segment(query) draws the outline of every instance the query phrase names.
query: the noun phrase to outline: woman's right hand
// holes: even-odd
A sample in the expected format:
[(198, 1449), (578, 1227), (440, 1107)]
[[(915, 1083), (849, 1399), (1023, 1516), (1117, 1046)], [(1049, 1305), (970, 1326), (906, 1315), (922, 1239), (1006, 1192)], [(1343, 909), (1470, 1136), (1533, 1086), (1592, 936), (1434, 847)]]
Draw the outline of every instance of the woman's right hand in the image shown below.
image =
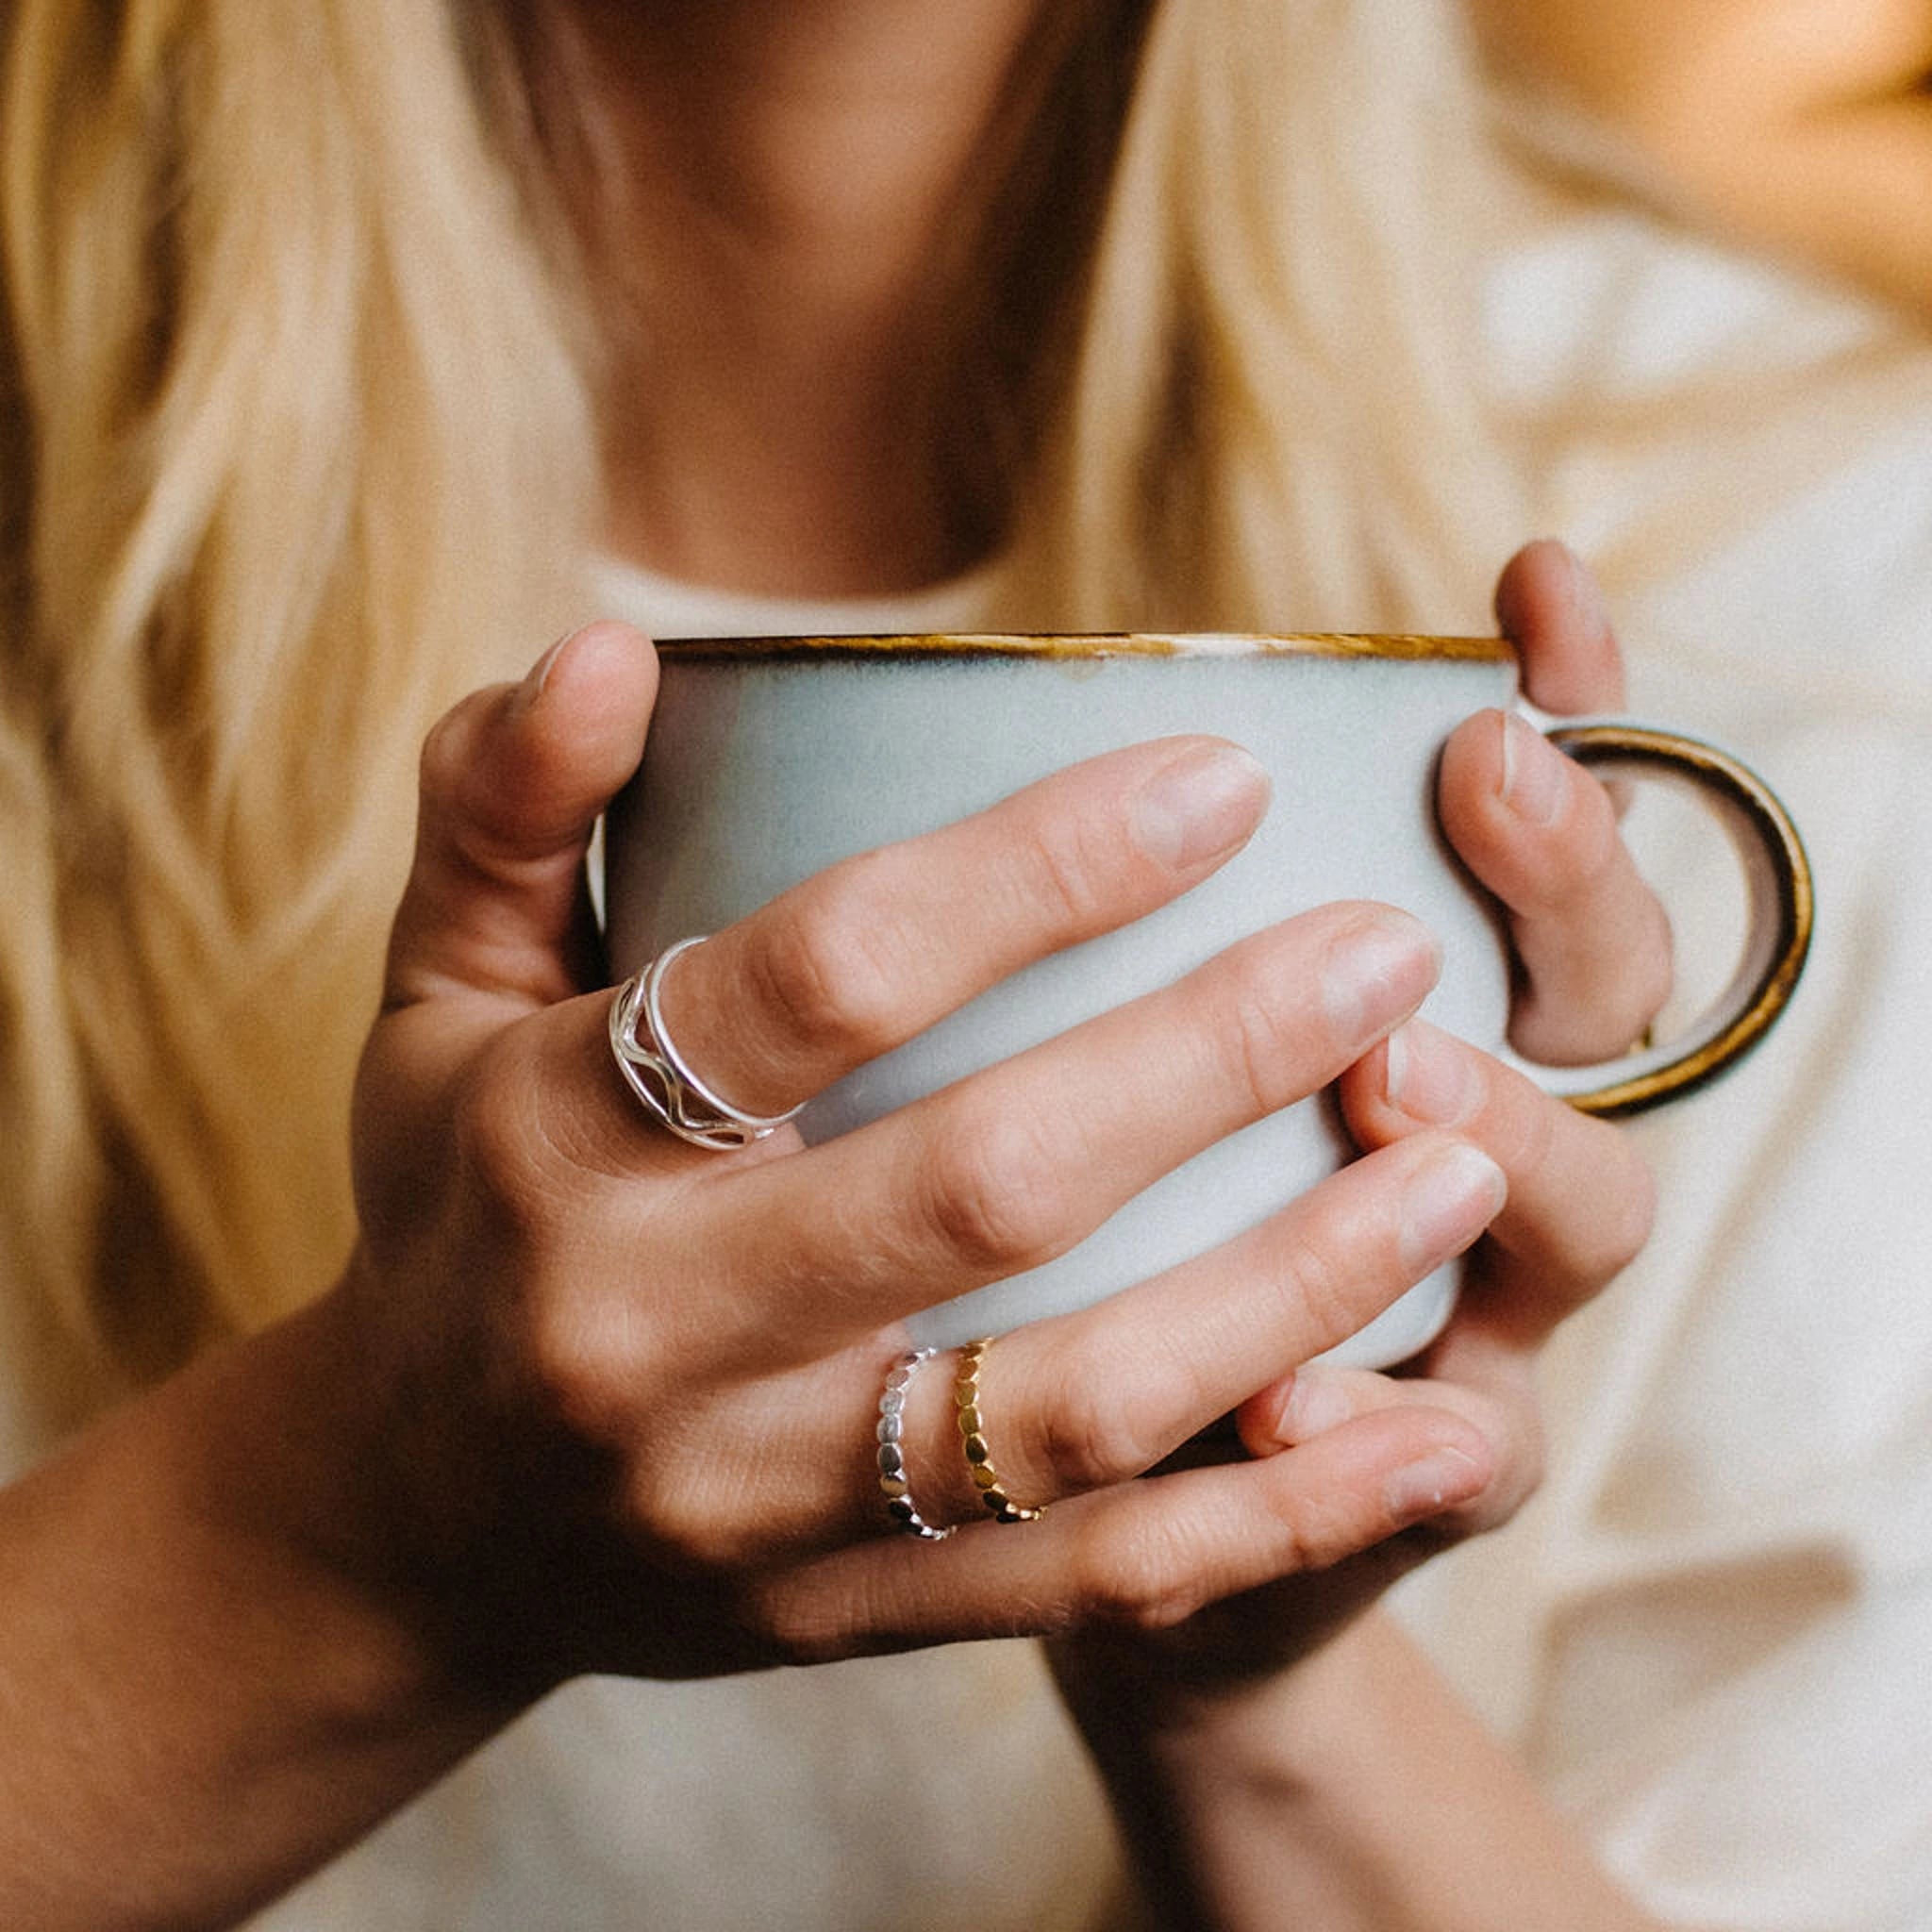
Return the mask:
[[(1233, 1244), (1091, 1309), (1016, 1331), (988, 1357), (982, 1380), (987, 1428), (1011, 1494), (1059, 1507), (1023, 1528), (991, 1523), (967, 1476), (944, 1361), (914, 1377), (905, 1416), (908, 1468), (924, 1516), (969, 1526), (941, 1544), (894, 1532), (874, 1478), (876, 1403), (912, 1312), (1066, 1250), (1141, 1188), (1214, 1141), (1329, 1083), (1413, 1011), (1436, 977), (1434, 943), (1411, 919), (1380, 907), (1330, 906), (1255, 935), (1179, 982), (860, 1130), (808, 1150), (790, 1129), (735, 1154), (694, 1150), (653, 1123), (618, 1076), (581, 873), (591, 824), (640, 758), (655, 687), (655, 657), (634, 632), (601, 625), (564, 641), (523, 685), (476, 693), (443, 721), (425, 753), (422, 832), (358, 1090), (355, 1149), (363, 1239), (331, 1312), (356, 1339), (363, 1467), (386, 1568), (468, 1668), (538, 1689), (581, 1670), (678, 1675), (1100, 1622), (1162, 1626), (1209, 1601), (1341, 1558), (1480, 1491), (1495, 1473), (1492, 1447), (1470, 1421), (1438, 1407), (1383, 1408), (1265, 1460), (1133, 1480), (1243, 1399), (1355, 1329), (1486, 1227), (1505, 1198), (1503, 1173), (1469, 1138), (1424, 1132), (1365, 1157)], [(1214, 741), (1179, 738), (1107, 756), (1051, 777), (970, 821), (830, 869), (680, 958), (663, 985), (667, 1024), (710, 1084), (743, 1108), (776, 1113), (906, 1039), (1030, 959), (1150, 912), (1238, 851), (1266, 806), (1266, 781), (1246, 756)]]

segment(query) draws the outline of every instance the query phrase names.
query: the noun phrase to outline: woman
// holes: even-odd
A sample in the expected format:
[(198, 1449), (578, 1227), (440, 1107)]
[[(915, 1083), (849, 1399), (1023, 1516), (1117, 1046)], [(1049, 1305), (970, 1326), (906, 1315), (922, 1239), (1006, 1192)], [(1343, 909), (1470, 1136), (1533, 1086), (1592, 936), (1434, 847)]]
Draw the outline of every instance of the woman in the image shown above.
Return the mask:
[[(1339, 468), (1425, 498), (1457, 614), (1465, 549), (1499, 507), (1470, 475), (1419, 480), (1401, 434), (1358, 438), (1322, 374), (1356, 316), (1249, 288), (1280, 267), (1266, 165), (1293, 136), (1253, 113), (1295, 48), (1277, 8), (979, 6), (299, 9), (158, 1), (104, 11), (23, 4), (8, 17), (8, 644), (4, 774), (20, 909), (7, 924), (8, 1281), (43, 1428), (140, 1387), (5, 1494), (1, 1894), (12, 1921), (54, 1926), (225, 1923), (316, 1868), (572, 1676), (693, 1677), (984, 1635), (1064, 1633), (1060, 1668), (1132, 1807), (1155, 1764), (1175, 1895), (1242, 1912), (1254, 1874), (1202, 1804), (1258, 1696), (1304, 1710), (1303, 1741), (1359, 1708), (1361, 1752), (1321, 1751), (1321, 1829), (1278, 1836), (1298, 1884), (1439, 1924), (1435, 1843), (1383, 1834), (1387, 1806), (1448, 1793), (1515, 1821), (1455, 1897), (1597, 1899), (1604, 1924), (1641, 1924), (1385, 1627), (1350, 1620), (1424, 1549), (1507, 1515), (1531, 1478), (1534, 1347), (1640, 1244), (1649, 1191), (1625, 1143), (1410, 1017), (1434, 974), (1427, 938), (1398, 914), (1329, 908), (1259, 937), (1128, 1024), (1203, 1069), (1158, 1123), (1092, 1094), (1088, 1162), (1020, 1180), (992, 1128), (1052, 1122), (1083, 1063), (1078, 1038), (948, 1104), (808, 1155), (783, 1136), (720, 1161), (651, 1129), (615, 1079), (579, 873), (589, 828), (648, 730), (653, 660), (633, 631), (592, 625), (448, 713), (428, 744), (418, 841), (358, 1088), (354, 1188), (330, 1153), (377, 977), (415, 742), (439, 708), (596, 598), (662, 621), (691, 584), (781, 600), (772, 629), (857, 593), (1009, 608), (1030, 626), (1391, 621), (1426, 590), (1321, 512)], [(689, 956), (667, 1020), (713, 1085), (773, 1116), (1024, 960), (1161, 904), (1237, 850), (1265, 801), (1238, 753), (1172, 741), (1083, 766), (958, 829), (811, 883)], [(1131, 1189), (1244, 1119), (1338, 1078), (1365, 1157), (1240, 1255), (1004, 1341), (987, 1367), (1002, 1474), (1053, 1518), (925, 1545), (889, 1527), (852, 1469), (907, 1312), (1072, 1241)], [(1466, 726), (1445, 762), (1442, 815), (1461, 855), (1509, 907), (1527, 985), (1514, 1037), (1543, 1058), (1594, 1058), (1641, 1032), (1657, 1005), (1663, 934), (1595, 785), (1491, 716)], [(1545, 547), (1511, 566), (1498, 601), (1546, 706), (1614, 703), (1616, 648), (1575, 565)], [(1297, 1379), (1296, 1366), (1486, 1230), (1478, 1293), (1422, 1377)], [(517, 1840), (500, 1857), (430, 1809), (377, 1884), (397, 1922), (519, 1923)], [(668, 1907), (621, 1869), (631, 1817), (567, 1868), (573, 1922)], [(975, 1507), (935, 1376), (908, 1394), (915, 1467), (954, 1471), (921, 1505), (950, 1524)], [(1230, 1407), (1253, 1460), (1132, 1482)], [(529, 1758), (587, 1753), (566, 1712), (485, 1786), (541, 1807)], [(1391, 363), (1409, 429), (1464, 408), (1448, 372)], [(639, 1701), (633, 1763), (662, 1755), (675, 1707)], [(974, 1864), (935, 1840), (903, 1848), (945, 1890)], [(453, 1854), (476, 1892), (398, 1889)], [(1003, 1885), (1009, 1919), (1041, 1924), (1023, 1883)]]

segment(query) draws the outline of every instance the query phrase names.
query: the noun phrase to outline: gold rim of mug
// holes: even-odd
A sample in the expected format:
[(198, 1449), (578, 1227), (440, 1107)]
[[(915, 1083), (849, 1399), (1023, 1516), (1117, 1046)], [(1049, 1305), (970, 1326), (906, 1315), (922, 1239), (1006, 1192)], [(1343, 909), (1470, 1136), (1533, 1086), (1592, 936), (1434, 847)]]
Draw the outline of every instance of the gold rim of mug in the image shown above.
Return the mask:
[(1087, 634), (927, 633), (661, 639), (656, 643), (659, 654), (677, 662), (753, 658), (1067, 658), (1271, 657), (1510, 662), (1516, 655), (1501, 638), (1386, 634), (1109, 633)]

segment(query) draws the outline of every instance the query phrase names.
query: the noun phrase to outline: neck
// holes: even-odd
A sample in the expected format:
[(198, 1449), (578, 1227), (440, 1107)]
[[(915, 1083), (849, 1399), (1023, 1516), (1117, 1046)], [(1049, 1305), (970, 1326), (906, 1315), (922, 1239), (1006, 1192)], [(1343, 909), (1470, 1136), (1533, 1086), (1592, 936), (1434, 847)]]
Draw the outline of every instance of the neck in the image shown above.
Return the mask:
[(829, 594), (912, 588), (963, 568), (986, 540), (951, 500), (935, 454), (958, 347), (954, 316), (973, 293), (971, 239), (1003, 158), (1005, 103), (1040, 19), (1040, 0), (711, 0), (704, 7), (577, 0), (578, 50), (594, 80), (595, 190), (579, 203), (595, 307), (612, 347), (608, 462), (614, 546), (676, 576), (762, 591)]

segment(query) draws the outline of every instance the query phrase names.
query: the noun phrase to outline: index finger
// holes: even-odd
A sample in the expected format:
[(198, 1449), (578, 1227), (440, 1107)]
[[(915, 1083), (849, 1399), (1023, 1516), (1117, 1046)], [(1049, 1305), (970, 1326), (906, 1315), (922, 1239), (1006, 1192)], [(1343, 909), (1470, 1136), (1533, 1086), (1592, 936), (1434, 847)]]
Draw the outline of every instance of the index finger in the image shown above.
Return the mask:
[[(919, 1033), (1029, 960), (1143, 915), (1208, 874), (1244, 842), (1268, 798), (1267, 777), (1246, 753), (1221, 740), (1181, 737), (1132, 747), (1068, 768), (963, 821), (828, 868), (678, 958), (662, 982), (663, 1028), (711, 1090), (745, 1111), (775, 1115)], [(500, 1033), (516, 1009), (499, 999), (476, 1008), (477, 952), (499, 922), (527, 953), (532, 903), (559, 910), (529, 879), (558, 890), (558, 855), (482, 873), (460, 854), (443, 872), (477, 879), (456, 894), (473, 928), (452, 969), (439, 965), (452, 951), (429, 929), (450, 897), (420, 886), (442, 874), (425, 865), (400, 924), (411, 998), (391, 997), (383, 1062), (364, 1071), (370, 1113), (412, 1122), (408, 1097), (468, 1062), (481, 1038)], [(676, 1165), (736, 1164), (743, 1156), (691, 1153), (646, 1119), (613, 1067), (606, 1035), (609, 995), (572, 1002), (558, 982), (544, 1011), (529, 1014), (532, 990), (522, 991), (521, 1076), (547, 1138), (580, 1168), (615, 1177)], [(470, 1008), (456, 1024), (455, 995)]]
[(1479, 1317), (1521, 1343), (1535, 1343), (1622, 1271), (1648, 1239), (1654, 1207), (1652, 1177), (1627, 1134), (1546, 1093), (1527, 1077), (1425, 1022), (1412, 1019), (1349, 1070), (1339, 1086), (1348, 1125), (1364, 1147), (1380, 1147), (1430, 1128), (1448, 1128), (1484, 1149), (1502, 1168), (1509, 1184), (1506, 1206), (1491, 1225), (1483, 1247), (1486, 1291)]

